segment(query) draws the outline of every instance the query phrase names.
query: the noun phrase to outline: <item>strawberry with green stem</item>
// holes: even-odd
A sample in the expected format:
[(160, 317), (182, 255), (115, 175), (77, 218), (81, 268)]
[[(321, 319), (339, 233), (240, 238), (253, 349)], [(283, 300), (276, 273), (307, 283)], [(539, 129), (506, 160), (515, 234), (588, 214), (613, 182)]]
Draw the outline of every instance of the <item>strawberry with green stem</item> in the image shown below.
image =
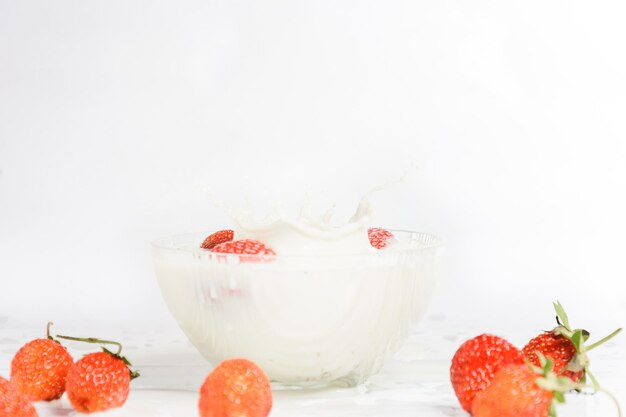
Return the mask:
[(592, 388), (596, 392), (601, 392), (609, 397), (616, 407), (618, 415), (618, 417), (622, 417), (622, 413), (620, 405), (615, 396), (610, 392), (600, 387), (596, 381), (591, 387), (582, 381), (576, 382), (572, 381), (568, 376), (560, 376), (554, 373), (554, 362), (550, 357), (546, 357), (539, 353), (540, 366), (529, 364), (530, 368), (536, 373), (542, 376), (536, 380), (537, 385), (542, 388), (553, 392), (553, 400), (551, 404), (549, 416), (556, 417), (556, 411), (558, 404), (566, 403), (565, 394), (569, 392), (576, 391), (580, 392), (586, 388)]
[(557, 315), (556, 319), (558, 325), (553, 330), (544, 332), (529, 341), (523, 349), (524, 355), (535, 367), (540, 365), (540, 354), (552, 359), (554, 374), (567, 377), (573, 381), (585, 383), (587, 375), (592, 383), (595, 390), (599, 390), (599, 384), (589, 369), (589, 361), (587, 353), (616, 336), (622, 329), (620, 328), (598, 341), (590, 345), (585, 345), (590, 336), (589, 332), (583, 329), (572, 329), (566, 312), (559, 301), (553, 303)]
[(69, 401), (77, 411), (87, 413), (102, 411), (122, 406), (125, 402), (129, 393), (131, 380), (139, 376), (139, 373), (130, 369), (131, 363), (121, 355), (122, 345), (118, 342), (90, 337), (86, 338), (58, 335), (56, 337), (61, 339), (105, 345), (115, 345), (117, 349), (115, 353), (103, 346), (101, 352), (91, 353), (86, 355), (75, 363), (70, 369), (67, 378), (66, 390)]
[[(513, 364), (506, 366), (498, 371), (487, 388), (477, 394), (472, 404), (471, 412), (473, 417), (556, 417), (558, 405), (564, 403), (566, 399), (565, 394), (577, 390), (581, 390), (587, 386), (580, 382), (574, 382), (568, 377), (554, 374), (554, 361), (538, 352), (537, 356), (541, 366), (529, 364)], [(601, 390), (608, 395), (617, 407), (618, 417), (622, 416), (619, 404), (614, 396), (607, 391)]]
[(583, 386), (573, 381), (567, 377), (557, 376), (553, 371), (554, 362), (550, 359), (538, 354), (541, 367), (525, 364), (511, 364), (498, 371), (488, 387), (476, 395), (472, 405), (471, 412), (474, 417), (501, 417), (505, 416), (526, 417), (537, 417), (556, 416), (556, 408), (559, 403), (565, 402), (565, 393)]

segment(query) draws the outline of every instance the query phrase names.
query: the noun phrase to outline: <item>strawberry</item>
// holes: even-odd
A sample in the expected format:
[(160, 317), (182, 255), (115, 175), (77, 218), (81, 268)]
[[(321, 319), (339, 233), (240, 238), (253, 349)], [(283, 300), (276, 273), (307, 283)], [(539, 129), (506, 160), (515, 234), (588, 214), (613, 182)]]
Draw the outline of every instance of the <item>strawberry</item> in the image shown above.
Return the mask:
[(38, 415), (35, 409), (25, 397), (8, 381), (0, 376), (0, 417), (37, 417)]
[(567, 377), (576, 382), (585, 382), (587, 374), (594, 381), (594, 385), (598, 384), (589, 372), (589, 361), (586, 352), (602, 344), (619, 333), (621, 329), (617, 330), (608, 336), (593, 344), (588, 346), (584, 344), (588, 339), (590, 335), (585, 329), (571, 329), (568, 317), (562, 305), (557, 300), (553, 305), (557, 315), (557, 327), (550, 331), (544, 332), (530, 340), (523, 349), (523, 353), (530, 363), (536, 366), (540, 366), (540, 354), (553, 360), (554, 371), (557, 375)]
[(122, 406), (128, 397), (131, 380), (139, 376), (139, 373), (130, 370), (131, 363), (125, 357), (121, 356), (122, 346), (119, 342), (94, 338), (82, 338), (69, 336), (57, 335), (56, 338), (81, 342), (113, 345), (117, 346), (116, 354), (103, 347), (101, 352), (91, 353), (86, 355), (71, 366), (67, 378), (66, 388), (68, 400), (77, 411), (87, 413), (102, 411)]
[(554, 372), (560, 375), (566, 376), (575, 382), (580, 380), (584, 374), (584, 367), (577, 371), (570, 370), (570, 364), (574, 366), (577, 349), (570, 339), (559, 333), (554, 331), (542, 333), (529, 341), (523, 349), (524, 356), (534, 365), (539, 366), (538, 352), (554, 360)]
[(386, 247), (395, 240), (394, 235), (389, 231), (385, 229), (381, 228), (368, 228), (368, 236), (371, 246), (377, 249), (382, 249)]
[(201, 417), (232, 417), (236, 416), (247, 417), (267, 417), (272, 407), (272, 395), (270, 381), (261, 368), (249, 360), (243, 359), (231, 359), (223, 362), (214, 369), (206, 378), (200, 390), (199, 405), (199, 412)]
[(487, 388), (497, 371), (508, 364), (524, 364), (524, 358), (522, 352), (506, 340), (497, 336), (487, 334), (483, 334), (467, 341), (460, 346), (453, 357), (450, 369), (450, 378), (456, 395), (462, 407), (469, 412), (473, 401), (477, 393)]
[(11, 382), (24, 397), (31, 401), (48, 401), (59, 399), (65, 391), (66, 378), (69, 370), (73, 363), (73, 359), (66, 349), (56, 341), (48, 338), (46, 339), (36, 339), (28, 343), (18, 350), (11, 363)]
[(213, 249), (217, 245), (225, 242), (232, 241), (234, 236), (234, 230), (220, 230), (210, 235), (205, 239), (201, 245), (201, 248), (206, 249)]
[(215, 246), (212, 251), (217, 253), (236, 254), (263, 255), (276, 255), (275, 251), (268, 247), (263, 243), (259, 241), (251, 239), (244, 239), (240, 240), (236, 240), (222, 243)]
[(490, 385), (483, 391), (476, 395), (471, 408), (471, 412), (474, 417), (549, 417), (554, 392), (539, 387), (536, 382), (539, 376), (527, 364), (515, 364), (506, 366), (496, 373)]
[(76, 362), (70, 369), (67, 380), (67, 395), (70, 402), (77, 411), (87, 413), (102, 411), (122, 406), (128, 397), (130, 380), (132, 375), (124, 359), (107, 351), (88, 354)]
[[(505, 366), (496, 373), (491, 383), (487, 388), (476, 395), (471, 408), (471, 413), (475, 417), (556, 417), (556, 405), (565, 402), (565, 393), (574, 390), (580, 390), (584, 388), (584, 384), (576, 383), (566, 377), (558, 376), (553, 372), (554, 362), (540, 353), (538, 355), (540, 367), (528, 364), (513, 364)], [(618, 411), (619, 406), (615, 400)]]

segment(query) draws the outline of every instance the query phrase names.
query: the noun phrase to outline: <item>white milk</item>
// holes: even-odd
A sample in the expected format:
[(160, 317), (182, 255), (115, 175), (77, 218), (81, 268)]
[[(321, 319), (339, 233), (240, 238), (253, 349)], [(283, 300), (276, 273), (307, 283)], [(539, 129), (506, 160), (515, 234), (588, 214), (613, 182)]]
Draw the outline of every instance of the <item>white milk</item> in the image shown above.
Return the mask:
[(433, 236), (408, 232), (395, 232), (397, 242), (382, 250), (371, 248), (366, 231), (371, 225), (371, 210), (365, 197), (352, 219), (343, 227), (330, 227), (326, 219), (316, 219), (303, 215), (294, 220), (280, 214), (265, 224), (258, 224), (236, 215), (235, 239), (258, 238), (278, 254), (262, 262), (242, 262), (237, 255), (216, 254), (199, 248), (203, 235), (168, 238), (155, 242), (155, 263), (158, 280), (168, 307), (193, 344), (214, 365), (227, 358), (242, 357), (252, 360), (261, 366), (272, 380), (283, 384), (305, 386), (333, 383), (356, 384), (378, 370), (386, 359), (397, 350), (424, 312), (431, 294), (434, 260), (439, 243)]

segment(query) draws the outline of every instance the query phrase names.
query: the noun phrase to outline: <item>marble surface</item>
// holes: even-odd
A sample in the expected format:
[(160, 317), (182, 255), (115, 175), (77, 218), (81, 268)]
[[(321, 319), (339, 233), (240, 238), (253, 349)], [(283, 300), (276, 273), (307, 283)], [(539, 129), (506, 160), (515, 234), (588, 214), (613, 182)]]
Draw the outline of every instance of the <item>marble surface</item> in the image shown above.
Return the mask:
[[(461, 342), (482, 331), (461, 330), (461, 326), (441, 315), (431, 315), (421, 324), (398, 354), (364, 385), (354, 388), (338, 388), (314, 390), (278, 390), (274, 392), (274, 405), (271, 416), (276, 417), (299, 415), (303, 417), (328, 416), (344, 417), (353, 416), (396, 416), (451, 417), (468, 415), (460, 409), (448, 380), (449, 359)], [(159, 332), (143, 333), (123, 331), (111, 336), (124, 342), (126, 354), (143, 375), (133, 382), (130, 396), (124, 407), (95, 415), (114, 417), (188, 417), (197, 416), (197, 390), (211, 367), (196, 351), (176, 328)], [(622, 340), (611, 342), (594, 352), (592, 357), (596, 375), (624, 404), (626, 397), (626, 388), (621, 375), (626, 375), (626, 352)], [(0, 375), (8, 376), (11, 357), (20, 346), (27, 341), (40, 336), (41, 332), (35, 328), (15, 327), (5, 320), (0, 326)], [(572, 395), (559, 413), (560, 417), (607, 416), (617, 415), (614, 407), (604, 395)], [(36, 404), (40, 416), (77, 416), (64, 397), (57, 402)], [(68, 347), (76, 359), (91, 348), (75, 343), (69, 343)], [(527, 336), (516, 332), (508, 337), (519, 344)]]

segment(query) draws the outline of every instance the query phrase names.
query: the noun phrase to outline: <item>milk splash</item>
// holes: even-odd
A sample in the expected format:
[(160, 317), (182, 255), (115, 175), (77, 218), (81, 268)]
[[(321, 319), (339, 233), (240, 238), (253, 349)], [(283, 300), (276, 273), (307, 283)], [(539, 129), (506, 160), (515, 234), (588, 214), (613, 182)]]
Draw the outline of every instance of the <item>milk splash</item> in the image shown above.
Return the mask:
[(264, 243), (282, 255), (305, 255), (358, 254), (376, 251), (369, 243), (367, 231), (369, 227), (378, 226), (372, 223), (373, 211), (371, 201), (373, 195), (405, 180), (406, 175), (399, 179), (383, 184), (370, 190), (361, 198), (355, 211), (348, 221), (338, 227), (331, 224), (334, 212), (334, 205), (321, 215), (315, 215), (311, 212), (309, 204), (303, 205), (297, 216), (289, 215), (283, 208), (275, 206), (269, 216), (261, 221), (257, 220), (252, 211), (230, 207), (220, 203), (214, 203), (225, 210), (236, 224), (235, 231), (236, 239), (255, 239)]

